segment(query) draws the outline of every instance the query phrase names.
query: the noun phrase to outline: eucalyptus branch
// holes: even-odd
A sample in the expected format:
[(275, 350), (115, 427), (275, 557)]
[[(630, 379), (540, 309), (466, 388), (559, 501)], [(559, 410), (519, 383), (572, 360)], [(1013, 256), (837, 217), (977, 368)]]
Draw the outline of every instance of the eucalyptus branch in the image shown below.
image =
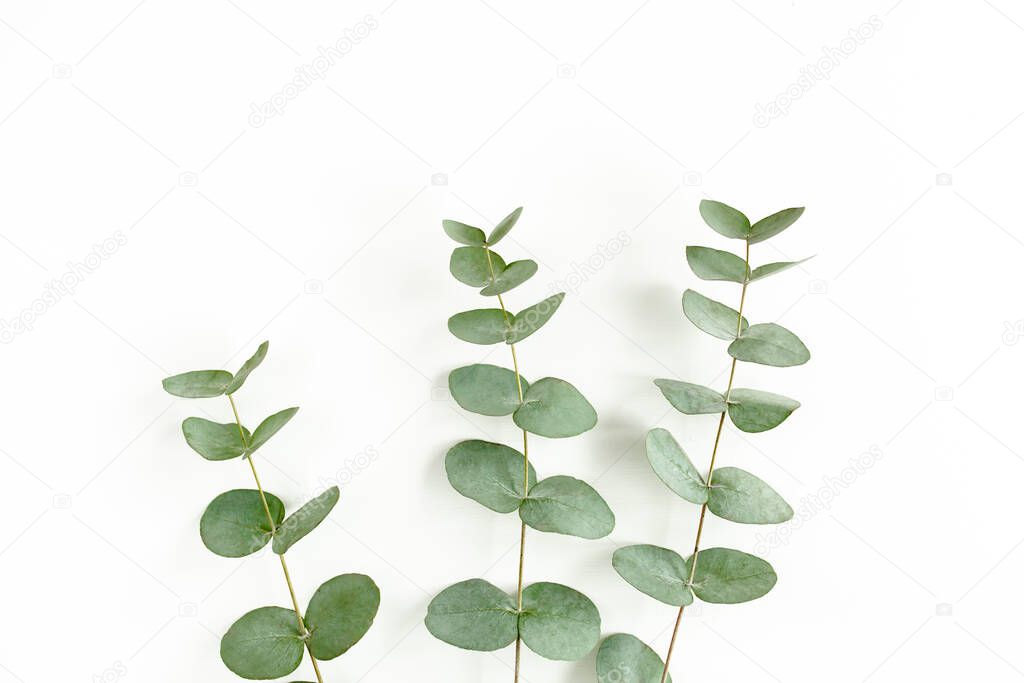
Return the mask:
[(231, 490), (214, 498), (200, 520), (200, 535), (205, 546), (217, 555), (235, 558), (251, 555), (271, 543), (280, 563), (293, 608), (263, 607), (250, 611), (237, 620), (223, 636), (220, 651), (224, 664), (241, 678), (262, 680), (282, 677), (296, 670), (307, 651), (318, 683), (324, 683), (318, 661), (338, 657), (359, 641), (371, 626), (379, 606), (380, 592), (373, 580), (363, 574), (343, 574), (328, 580), (315, 592), (303, 617), (285, 557), (287, 550), (317, 527), (326, 517), (340, 498), (339, 488), (332, 487), (285, 518), (285, 507), (279, 498), (263, 489), (252, 455), (293, 418), (298, 408), (289, 408), (268, 417), (252, 433), (242, 425), (233, 395), (265, 358), (270, 344), (265, 341), (235, 375), (222, 370), (193, 371), (166, 378), (162, 385), (169, 394), (186, 398), (208, 398), (226, 394), (235, 422), (222, 424), (195, 417), (186, 418), (181, 427), (188, 445), (207, 460), (220, 461), (241, 457), (247, 460), (257, 488)]
[(499, 513), (520, 513), (520, 546), (516, 593), (514, 597), (484, 579), (469, 579), (446, 588), (431, 601), (425, 621), (428, 630), (440, 640), (467, 650), (494, 651), (515, 643), (514, 681), (519, 681), (522, 643), (544, 658), (575, 661), (591, 652), (600, 638), (600, 615), (590, 598), (562, 584), (543, 582), (524, 587), (526, 528), (593, 539), (605, 537), (614, 529), (614, 516), (601, 496), (585, 482), (563, 475), (539, 480), (529, 459), (529, 433), (550, 438), (574, 437), (596, 426), (596, 411), (577, 389), (563, 380), (547, 377), (530, 384), (521, 374), (515, 345), (545, 325), (559, 307), (565, 294), (557, 294), (514, 314), (507, 309), (502, 295), (530, 279), (537, 271), (537, 264), (529, 259), (507, 263), (492, 249), (517, 223), (522, 209), (516, 209), (487, 235), (481, 229), (454, 221), (442, 221), (446, 234), (462, 245), (452, 252), (449, 268), (455, 278), (497, 299), (499, 308), (469, 310), (450, 317), (448, 330), (460, 340), (483, 345), (505, 343), (510, 349), (514, 370), (482, 364), (460, 367), (449, 374), (449, 390), (459, 406), (471, 412), (495, 417), (510, 416), (523, 433), (523, 453), (505, 445), (478, 440), (461, 441), (449, 450), (444, 461), (449, 481), (458, 492)]
[(667, 379), (654, 380), (672, 406), (686, 415), (719, 414), (707, 477), (702, 477), (671, 434), (660, 428), (649, 431), (646, 441), (647, 458), (658, 477), (678, 496), (701, 507), (692, 553), (686, 560), (672, 550), (651, 545), (637, 545), (620, 548), (613, 554), (612, 565), (627, 582), (647, 595), (678, 608), (665, 663), (644, 643), (630, 634), (616, 634), (603, 641), (597, 660), (598, 680), (607, 681), (615, 672), (630, 671), (636, 683), (666, 683), (684, 609), (697, 597), (706, 602), (733, 604), (757, 599), (771, 590), (778, 578), (768, 562), (741, 551), (725, 548), (700, 549), (707, 511), (733, 522), (756, 524), (782, 523), (792, 518), (793, 510), (766, 482), (736, 467), (715, 468), (726, 415), (743, 432), (762, 432), (780, 425), (800, 404), (792, 399), (758, 390), (733, 388), (738, 360), (779, 367), (802, 365), (811, 355), (796, 335), (775, 323), (749, 324), (743, 315), (749, 284), (801, 262), (777, 262), (750, 269), (750, 247), (787, 229), (803, 214), (803, 208), (786, 209), (752, 224), (744, 214), (720, 202), (702, 201), (699, 210), (706, 223), (719, 234), (744, 241), (745, 256), (695, 245), (686, 248), (687, 261), (696, 275), (705, 280), (734, 282), (742, 285), (738, 310), (687, 289), (682, 300), (684, 315), (702, 332), (729, 341), (730, 373), (724, 394), (699, 385)]

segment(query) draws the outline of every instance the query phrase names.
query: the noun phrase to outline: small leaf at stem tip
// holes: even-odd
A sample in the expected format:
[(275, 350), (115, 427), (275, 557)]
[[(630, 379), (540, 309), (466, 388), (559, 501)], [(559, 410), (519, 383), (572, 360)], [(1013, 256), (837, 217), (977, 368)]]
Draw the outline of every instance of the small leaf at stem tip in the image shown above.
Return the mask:
[(741, 212), (723, 203), (710, 200), (701, 200), (699, 207), (699, 211), (706, 224), (718, 233), (730, 238), (746, 239), (750, 233), (751, 227), (749, 219)]
[(564, 292), (556, 294), (520, 311), (515, 316), (507, 343), (511, 344), (520, 342), (528, 337), (545, 325), (559, 308), (565, 296)]
[(449, 267), (451, 274), (462, 283), (475, 287), (484, 287), (492, 281), (491, 274), (492, 265), (495, 272), (500, 272), (506, 267), (503, 259), (494, 251), (490, 252), (491, 264), (488, 263), (487, 249), (480, 247), (473, 247), (465, 246), (456, 248), (451, 255)]
[(253, 433), (247, 452), (250, 455), (263, 445), (292, 419), (299, 409), (298, 407), (293, 407), (278, 412), (270, 416), (263, 420)]
[(305, 619), (310, 635), (308, 644), (311, 655), (319, 660), (330, 660), (345, 653), (363, 637), (372, 625), (380, 605), (380, 590), (371, 578), (362, 574), (350, 573), (336, 576), (322, 584), (313, 595), (307, 608)]
[[(519, 508), (524, 496), (523, 476), (524, 472), (524, 456), (518, 451), (506, 445), (479, 440), (469, 440), (458, 443), (449, 450), (445, 459), (445, 468), (449, 483), (461, 494), (499, 513), (510, 513)], [(533, 488), (537, 478), (533, 465), (529, 463), (529, 487)]]
[(484, 246), (486, 242), (485, 235), (481, 229), (452, 220), (442, 220), (442, 226), (447, 235), (455, 241), (468, 246)]
[[(599, 683), (661, 683), (664, 665), (659, 655), (639, 639), (631, 634), (620, 633), (609, 636), (602, 642), (597, 655), (596, 666)], [(666, 680), (671, 683), (671, 675)]]
[(793, 517), (793, 509), (774, 489), (757, 477), (741, 469), (733, 467), (721, 467), (714, 471), (708, 495), (708, 509), (717, 516), (734, 522), (750, 524), (776, 524), (788, 521)]
[(245, 444), (249, 441), (251, 436), (248, 430), (243, 427), (241, 433), (238, 425), (234, 423), (219, 424), (199, 417), (189, 417), (182, 422), (182, 431), (186, 441), (189, 446), (207, 460), (216, 461), (229, 460), (245, 454)]
[[(692, 588), (697, 597), (705, 602), (720, 604), (735, 604), (754, 600), (768, 593), (777, 581), (777, 576), (769, 563), (755, 556), (736, 550), (725, 548), (711, 548), (697, 553), (697, 562)], [(686, 562), (688, 572), (692, 565), (693, 555)]]
[(738, 328), (741, 333), (749, 327), (746, 318), (740, 319), (738, 311), (705, 296), (693, 290), (688, 289), (683, 293), (682, 302), (684, 314), (697, 328), (706, 333), (719, 339), (730, 340), (736, 339)]
[(205, 546), (212, 552), (223, 557), (237, 558), (246, 556), (261, 550), (272, 538), (272, 529), (266, 513), (268, 507), (276, 526), (284, 518), (285, 508), (280, 499), (268, 492), (264, 492), (267, 504), (265, 509), (258, 490), (236, 489), (220, 494), (207, 506), (200, 521), (200, 535)]
[(474, 344), (487, 345), (506, 342), (510, 336), (510, 325), (512, 316), (501, 309), (477, 309), (454, 314), (448, 321), (448, 329), (455, 337)]
[(491, 232), (487, 239), (488, 246), (493, 246), (499, 242), (502, 238), (510, 232), (518, 220), (524, 207), (518, 207), (501, 221)]
[(242, 678), (253, 680), (262, 680), (282, 677), (294, 671), (302, 661), (305, 650), (295, 611), (279, 607), (262, 607), (249, 612), (236, 621), (222, 637), (220, 651), (221, 657), (227, 668)]
[(537, 654), (550, 660), (573, 661), (583, 658), (596, 646), (600, 636), (600, 615), (594, 603), (585, 595), (569, 587), (555, 583), (541, 582), (526, 587), (523, 592), (523, 611), (519, 618), (519, 631), (524, 643)]
[(708, 492), (705, 481), (671, 433), (661, 428), (656, 428), (649, 431), (646, 438), (646, 453), (653, 470), (666, 486), (683, 499), (698, 505), (707, 502)]
[(684, 414), (691, 415), (720, 413), (725, 411), (726, 407), (725, 399), (723, 395), (707, 387), (686, 382), (667, 379), (655, 379), (655, 383), (672, 406)]
[(777, 426), (787, 419), (801, 405), (798, 401), (784, 396), (758, 390), (737, 388), (731, 391), (729, 400), (728, 413), (735, 426), (742, 431), (752, 433), (767, 431)]
[(493, 651), (506, 647), (515, 640), (519, 631), (518, 624), (517, 606), (512, 597), (497, 587), (482, 579), (470, 579), (448, 587), (431, 600), (425, 620), (426, 629), (437, 639), (463, 649), (478, 651)]
[(269, 341), (264, 341), (260, 345), (254, 355), (244, 362), (226, 389), (224, 393), (231, 395), (241, 388), (250, 373), (258, 367), (262, 363), (266, 356), (269, 348)]
[(484, 296), (495, 296), (511, 290), (530, 279), (539, 270), (536, 262), (527, 259), (511, 262), (499, 273), (496, 269), (493, 281), (481, 290), (480, 294)]
[(528, 525), (540, 531), (564, 534), (589, 539), (605, 538), (614, 529), (615, 517), (603, 498), (586, 482), (567, 476), (554, 476), (545, 479), (531, 487), (519, 510), (520, 518)]
[(581, 393), (571, 384), (561, 379), (546, 377), (536, 382), (524, 391), (524, 402), (514, 411), (513, 420), (520, 428), (535, 434), (551, 438), (561, 438), (579, 435), (593, 428), (597, 421), (597, 414), (593, 407)]
[(751, 326), (730, 344), (727, 350), (730, 355), (738, 360), (778, 367), (790, 367), (804, 364), (811, 358), (807, 348), (797, 336), (787, 329), (774, 323), (762, 323)]
[(617, 573), (628, 583), (641, 592), (665, 604), (676, 606), (685, 606), (693, 603), (693, 596), (689, 586), (689, 570), (684, 559), (676, 551), (652, 545), (641, 544), (619, 548), (613, 553), (612, 564)]
[(785, 209), (760, 220), (751, 226), (750, 231), (749, 244), (755, 244), (768, 239), (780, 233), (792, 225), (803, 213), (805, 209), (802, 207)]
[(278, 527), (273, 540), (272, 550), (277, 554), (283, 554), (295, 544), (314, 529), (323, 521), (339, 500), (340, 492), (338, 486), (333, 486), (305, 504), (290, 515)]
[(223, 394), (233, 379), (231, 373), (223, 370), (205, 370), (203, 371), (192, 371), (165, 378), (162, 382), (163, 388), (170, 394), (185, 398), (203, 398), (219, 396)]
[[(490, 364), (475, 364), (455, 369), (449, 375), (449, 390), (455, 401), (464, 409), (474, 413), (492, 416), (503, 416), (511, 414), (521, 405), (516, 375), (513, 371)], [(530, 386), (526, 379), (519, 377), (524, 395)]]
[(703, 280), (716, 281), (729, 281), (742, 284), (747, 280), (750, 274), (749, 268), (744, 260), (733, 253), (701, 246), (686, 246), (686, 253), (687, 262), (695, 274)]
[(802, 264), (814, 257), (809, 257), (798, 261), (784, 262), (776, 262), (770, 263), (754, 268), (750, 277), (751, 282), (759, 280)]

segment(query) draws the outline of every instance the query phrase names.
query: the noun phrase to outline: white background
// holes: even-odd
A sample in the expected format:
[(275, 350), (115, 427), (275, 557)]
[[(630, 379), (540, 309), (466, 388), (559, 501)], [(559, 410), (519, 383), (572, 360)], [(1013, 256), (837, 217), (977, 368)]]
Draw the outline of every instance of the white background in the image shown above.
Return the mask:
[[(807, 205), (803, 220), (753, 253), (755, 263), (817, 254), (806, 266), (754, 285), (746, 303), (752, 322), (778, 320), (801, 335), (814, 354), (807, 366), (783, 370), (740, 364), (736, 383), (794, 396), (804, 406), (773, 433), (724, 435), (720, 463), (744, 467), (774, 484), (808, 519), (785, 526), (786, 542), (771, 544), (767, 529), (708, 519), (706, 543), (766, 551), (781, 580), (765, 599), (739, 606), (706, 606), (685, 619), (674, 666), (678, 681), (1018, 680), (1024, 673), (1020, 634), (1022, 436), (1015, 386), (1021, 376), (1020, 219), (1024, 10), (1007, 0), (840, 2), (518, 2), (486, 0), (276, 3), (253, 0), (105, 2), (0, 3), (0, 281), (2, 288), (0, 475), (5, 501), (0, 557), (4, 601), (0, 682), (236, 680), (218, 661), (218, 635), (249, 608), (288, 601), (277, 563), (268, 553), (231, 561), (206, 552), (196, 532), (202, 509), (222, 489), (252, 486), (244, 464), (204, 462), (181, 439), (180, 421), (193, 413), (228, 420), (226, 400), (176, 401), (159, 389), (162, 376), (192, 369), (237, 366), (267, 337), (271, 355), (237, 396), (246, 423), (293, 404), (303, 409), (258, 457), (265, 485), (293, 508), (336, 479), (344, 490), (330, 521), (288, 554), (303, 603), (321, 581), (348, 570), (372, 574), (384, 593), (378, 621), (357, 648), (323, 667), (328, 682), (509, 680), (512, 651), (467, 653), (433, 640), (421, 623), (429, 598), (450, 583), (479, 575), (512, 590), (519, 523), (457, 495), (443, 477), (443, 452), (461, 438), (517, 439), (510, 421), (466, 414), (443, 393), (449, 369), (476, 361), (509, 364), (506, 348), (465, 345), (445, 331), (447, 316), (486, 302), (450, 277), (442, 216), (488, 227), (519, 204), (527, 210), (500, 252), (540, 263), (539, 275), (506, 297), (516, 309), (564, 288), (570, 295), (550, 325), (519, 347), (525, 377), (560, 376), (578, 385), (600, 412), (599, 425), (580, 439), (532, 441), (540, 476), (564, 472), (593, 482), (617, 513), (616, 531), (601, 542), (529, 533), (526, 579), (565, 582), (589, 594), (601, 608), (604, 634), (631, 631), (664, 653), (675, 611), (625, 585), (609, 564), (618, 546), (648, 541), (687, 551), (698, 511), (663, 488), (646, 463), (640, 440), (653, 425), (669, 427), (703, 469), (716, 419), (672, 412), (650, 380), (666, 376), (723, 387), (726, 345), (697, 332), (682, 318), (679, 295), (688, 286), (735, 305), (735, 286), (699, 282), (684, 264), (685, 243), (737, 248), (701, 224), (696, 204), (713, 196), (759, 217), (788, 206)], [(369, 34), (274, 116), (253, 127), (249, 109), (279, 93), (300, 68), (363, 22)], [(548, 662), (526, 651), (524, 681), (593, 681), (594, 654), (577, 663)], [(756, 111), (789, 90), (786, 114), (755, 124)], [(75, 291), (42, 302), (49, 283), (64, 276)], [(832, 64), (828, 79), (800, 76), (823, 58)], [(852, 42), (848, 32), (875, 21), (870, 38)]]

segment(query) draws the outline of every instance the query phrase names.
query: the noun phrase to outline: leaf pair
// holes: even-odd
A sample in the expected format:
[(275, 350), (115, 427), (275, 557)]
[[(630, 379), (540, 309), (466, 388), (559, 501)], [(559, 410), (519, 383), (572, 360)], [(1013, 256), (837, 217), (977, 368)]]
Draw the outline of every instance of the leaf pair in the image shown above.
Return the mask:
[(701, 279), (711, 281), (728, 281), (741, 284), (757, 281), (777, 273), (782, 272), (805, 262), (810, 258), (794, 261), (769, 263), (755, 268), (752, 271), (744, 260), (731, 252), (700, 246), (686, 246), (687, 262), (693, 272)]
[(186, 418), (182, 424), (182, 431), (189, 446), (207, 460), (217, 461), (226, 460), (254, 453), (291, 420), (298, 411), (297, 406), (283, 410), (268, 417), (260, 423), (255, 432), (251, 433), (244, 426), (240, 429), (236, 423), (218, 423), (202, 418), (194, 417)]
[(524, 340), (548, 322), (562, 302), (565, 293), (558, 293), (513, 315), (501, 309), (479, 309), (462, 312), (451, 317), (448, 322), (448, 329), (456, 337), (467, 342), (484, 345), (500, 343), (513, 344)]
[(547, 659), (573, 661), (586, 656), (596, 646), (600, 633), (600, 615), (592, 601), (580, 592), (563, 585), (545, 582), (532, 584), (523, 590), (521, 613), (512, 596), (483, 579), (471, 579), (450, 586), (436, 596), (429, 605), (425, 623), (430, 633), (440, 640), (464, 649), (479, 651), (493, 651), (508, 646), (519, 636), (530, 649)]
[(476, 364), (456, 369), (449, 374), (449, 388), (453, 397), (461, 407), (471, 412), (491, 416), (513, 415), (514, 424), (529, 432), (551, 438), (572, 437), (587, 431), (595, 426), (598, 417), (594, 408), (575, 387), (561, 379), (546, 377), (532, 384), (520, 376), (518, 383), (514, 371), (488, 364)]
[(453, 220), (442, 220), (442, 227), (448, 236), (461, 244), (478, 247), (493, 246), (509, 233), (518, 220), (522, 212), (522, 207), (519, 207), (499, 222), (491, 231), (489, 235), (485, 235), (484, 230)]
[(699, 207), (700, 213), (707, 225), (720, 234), (726, 237), (745, 240), (751, 244), (766, 240), (780, 233), (792, 225), (805, 212), (803, 207), (785, 209), (760, 220), (753, 224), (742, 212), (721, 202), (709, 200), (701, 200)]
[(231, 395), (241, 388), (250, 373), (258, 367), (266, 357), (269, 347), (269, 341), (264, 341), (253, 356), (248, 359), (234, 375), (224, 370), (215, 370), (193, 371), (179, 374), (164, 379), (162, 383), (164, 390), (173, 395), (186, 398), (201, 398), (214, 397), (226, 394)]
[(274, 679), (290, 674), (301, 664), (307, 639), (310, 655), (319, 660), (330, 660), (346, 652), (363, 637), (373, 623), (380, 603), (380, 591), (370, 577), (360, 574), (344, 574), (335, 577), (321, 585), (310, 600), (304, 619), (308, 632), (303, 635), (294, 610), (277, 607), (262, 607), (249, 612), (236, 621), (223, 636), (220, 649), (222, 660), (230, 670), (243, 678), (255, 680)]
[(767, 431), (781, 424), (800, 406), (799, 402), (784, 396), (758, 390), (737, 388), (732, 389), (727, 402), (725, 396), (707, 387), (677, 380), (657, 379), (655, 383), (672, 406), (682, 413), (690, 415), (721, 413), (727, 410), (730, 418), (735, 426), (742, 431), (752, 433)]

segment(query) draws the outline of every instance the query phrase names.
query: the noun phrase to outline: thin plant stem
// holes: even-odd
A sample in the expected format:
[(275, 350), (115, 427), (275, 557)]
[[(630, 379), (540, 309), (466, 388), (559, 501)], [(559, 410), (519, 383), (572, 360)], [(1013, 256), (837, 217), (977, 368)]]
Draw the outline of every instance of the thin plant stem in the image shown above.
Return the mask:
[[(523, 605), (523, 589), (526, 531), (526, 523), (521, 521), (517, 589), (517, 611), (522, 613)], [(529, 471), (528, 432), (523, 428), (523, 454), (524, 458), (523, 475), (524, 498), (528, 495), (529, 487)], [(522, 405), (524, 397), (515, 344), (509, 344), (513, 363), (519, 401)], [(518, 683), (519, 679), (521, 656), (521, 638), (517, 632), (515, 647), (514, 683)], [(511, 328), (512, 321), (499, 293), (497, 299), (505, 321), (506, 327)], [(491, 280), (496, 279), (490, 249), (485, 246), (485, 251)]]
[[(707, 508), (707, 502), (701, 505), (692, 558), (691, 567), (687, 584), (692, 585), (695, 575)], [(668, 676), (671, 659), (685, 607), (680, 605), (673, 629), (668, 650), (666, 655), (660, 683), (666, 683)], [(745, 302), (745, 297), (749, 281), (750, 243), (746, 241), (745, 260), (746, 274), (742, 284), (740, 302), (738, 311), (736, 337), (739, 337), (742, 330), (743, 311)], [(717, 427), (705, 485), (710, 486), (715, 467), (716, 458), (727, 410), (723, 410)], [(726, 405), (730, 399), (737, 362), (736, 357), (732, 359), (726, 392), (724, 393)]]
[[(308, 633), (297, 599), (293, 584), (284, 554), (277, 554), (291, 599), (302, 639), (309, 654), (318, 683), (323, 683), (323, 679), (316, 659), (309, 648)], [(245, 457), (249, 463), (257, 488), (272, 534), (276, 534), (277, 528), (251, 455), (247, 454)], [(247, 451), (249, 445), (244, 432), (232, 394), (227, 394), (243, 444)]]

